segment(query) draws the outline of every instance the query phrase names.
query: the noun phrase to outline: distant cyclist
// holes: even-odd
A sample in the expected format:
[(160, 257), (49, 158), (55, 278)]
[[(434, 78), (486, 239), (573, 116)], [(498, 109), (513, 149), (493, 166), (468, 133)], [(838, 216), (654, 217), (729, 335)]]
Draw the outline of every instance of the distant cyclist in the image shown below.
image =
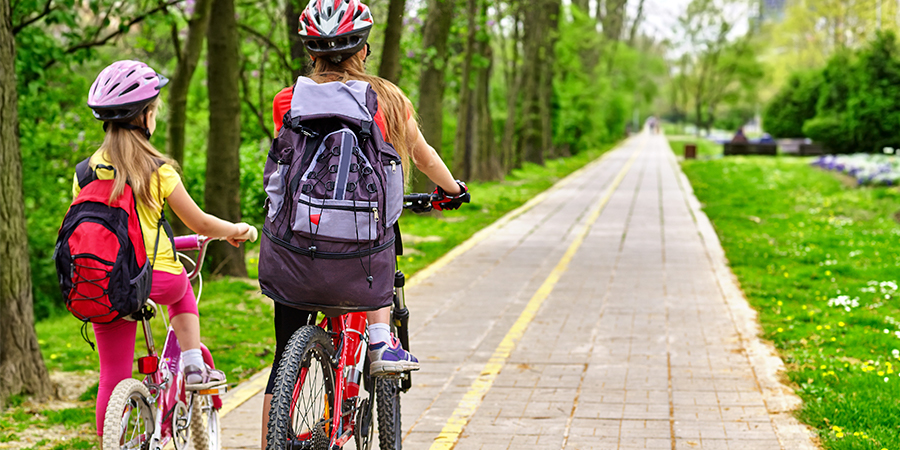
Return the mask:
[[(89, 91), (88, 104), (96, 118), (104, 122), (105, 138), (101, 146), (90, 158), (90, 166), (98, 179), (115, 179), (112, 196), (117, 197), (122, 194), (127, 182), (135, 196), (148, 258), (155, 259), (150, 297), (157, 303), (167, 305), (170, 319), (181, 346), (187, 389), (198, 389), (225, 383), (225, 373), (205, 366), (200, 349), (200, 330), (197, 303), (183, 266), (175, 257), (170, 240), (159, 226), (164, 204), (168, 202), (175, 214), (193, 231), (211, 237), (224, 237), (233, 245), (239, 245), (237, 238), (249, 231), (250, 225), (225, 221), (203, 212), (187, 193), (176, 168), (177, 164), (157, 151), (148, 140), (155, 130), (159, 104), (159, 91), (169, 81), (142, 62), (125, 60), (113, 63), (99, 74)], [(100, 376), (96, 410), (97, 433), (102, 436), (102, 428), (108, 401), (113, 390), (120, 381), (132, 377), (136, 330), (136, 321), (118, 320), (108, 324), (93, 323), (100, 361)], [(80, 193), (79, 178), (77, 173), (73, 185), (73, 195)]]
[[(432, 204), (438, 211), (460, 208), (467, 186), (454, 178), (435, 150), (426, 142), (419, 129), (412, 104), (402, 91), (390, 81), (366, 73), (365, 63), (369, 53), (368, 36), (374, 24), (369, 8), (357, 0), (312, 0), (300, 16), (299, 34), (314, 63), (310, 78), (316, 83), (359, 81), (368, 83), (376, 93), (378, 108), (373, 121), (386, 141), (393, 145), (400, 157), (402, 169), (408, 175), (410, 159), (436, 186), (437, 199)], [(370, 374), (374, 376), (418, 370), (419, 365), (417, 358), (405, 351), (390, 331), (390, 305), (367, 313), (369, 341)], [(316, 313), (295, 308), (276, 299), (275, 314), (276, 347), (274, 363), (266, 391), (262, 421), (263, 426), (262, 443), (265, 449), (269, 410), (276, 374), (287, 342), (298, 328), (308, 323), (309, 316)], [(276, 132), (280, 131), (285, 113), (291, 110), (293, 88), (288, 87), (278, 93), (273, 100), (273, 119)], [(327, 109), (321, 99), (310, 99), (319, 102), (318, 110)], [(387, 273), (393, 274), (393, 260)]]

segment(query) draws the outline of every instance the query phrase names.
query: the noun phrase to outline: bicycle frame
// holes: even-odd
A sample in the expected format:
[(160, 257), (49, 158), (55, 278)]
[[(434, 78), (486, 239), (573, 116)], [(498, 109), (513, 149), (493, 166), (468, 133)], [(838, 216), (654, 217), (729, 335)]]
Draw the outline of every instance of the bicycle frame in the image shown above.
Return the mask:
[[(364, 366), (368, 344), (366, 312), (344, 314), (336, 317), (325, 318), (316, 325), (331, 335), (335, 350), (335, 359), (329, 362), (334, 376), (335, 390), (334, 394), (335, 404), (333, 408), (334, 415), (331, 419), (329, 448), (342, 448), (352, 437), (357, 425), (357, 412), (361, 402), (360, 387), (364, 374)], [(406, 309), (403, 291), (403, 273), (397, 270), (395, 286), (393, 319), (398, 329), (402, 345), (408, 349), (408, 334), (405, 329), (409, 313)], [(292, 400), (296, 404), (306, 373), (301, 371), (301, 382), (295, 385)], [(370, 408), (374, 403), (374, 385), (369, 387), (368, 398)], [(408, 390), (411, 379), (408, 373), (403, 378), (403, 391)], [(298, 436), (302, 441), (310, 436)], [(401, 312), (399, 318), (397, 312)]]
[[(147, 349), (147, 356), (138, 358), (138, 371), (146, 376), (143, 382), (149, 390), (156, 410), (154, 428), (148, 449), (162, 449), (175, 435), (171, 419), (179, 402), (183, 403), (187, 409), (185, 420), (185, 426), (189, 425), (194, 412), (190, 405), (194, 395), (211, 395), (214, 409), (221, 409), (222, 403), (219, 393), (224, 389), (216, 388), (203, 391), (191, 392), (189, 398), (185, 389), (184, 369), (181, 357), (181, 349), (173, 328), (163, 316), (166, 327), (166, 338), (160, 359), (155, 347), (150, 321), (159, 311), (158, 305), (150, 299), (144, 309), (137, 314), (141, 323)], [(176, 238), (176, 252), (196, 250), (199, 252), (196, 265), (189, 275), (190, 281), (198, 277), (210, 238), (202, 236), (186, 236)], [(201, 344), (201, 350), (205, 364), (215, 368), (211, 353), (205, 345)]]

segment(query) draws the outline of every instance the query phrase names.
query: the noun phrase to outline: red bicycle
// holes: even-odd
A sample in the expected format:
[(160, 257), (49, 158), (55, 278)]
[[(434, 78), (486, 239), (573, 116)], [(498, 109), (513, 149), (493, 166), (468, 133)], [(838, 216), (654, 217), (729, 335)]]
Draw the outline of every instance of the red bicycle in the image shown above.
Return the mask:
[[(400, 417), (400, 392), (406, 392), (411, 386), (411, 377), (408, 373), (392, 377), (371, 377), (368, 370), (366, 313), (348, 313), (332, 318), (311, 316), (310, 323), (298, 329), (287, 343), (276, 377), (268, 426), (268, 449), (334, 450), (341, 448), (353, 437), (358, 450), (369, 450), (373, 440), (375, 427), (374, 417), (377, 410), (379, 443), (380, 450), (401, 450), (402, 436)], [(408, 327), (409, 312), (406, 307), (404, 293), (405, 276), (399, 269), (395, 274), (391, 327), (403, 348), (409, 350)], [(432, 194), (413, 194), (404, 196), (404, 208), (420, 213), (431, 210)], [(367, 393), (361, 393), (360, 380)]]

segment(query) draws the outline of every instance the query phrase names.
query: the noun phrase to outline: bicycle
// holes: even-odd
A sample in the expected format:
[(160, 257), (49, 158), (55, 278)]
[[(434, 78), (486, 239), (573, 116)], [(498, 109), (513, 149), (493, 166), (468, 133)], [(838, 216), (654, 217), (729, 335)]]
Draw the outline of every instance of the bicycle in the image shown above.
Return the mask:
[[(105, 450), (120, 449), (160, 450), (171, 441), (176, 450), (183, 450), (191, 437), (195, 450), (221, 450), (221, 436), (218, 412), (222, 405), (220, 396), (225, 390), (224, 386), (213, 387), (205, 390), (187, 391), (181, 358), (181, 350), (172, 327), (163, 315), (166, 327), (166, 338), (161, 355), (157, 353), (149, 321), (159, 312), (158, 305), (149, 298), (144, 307), (130, 318), (141, 322), (148, 354), (137, 359), (140, 374), (146, 375), (143, 382), (133, 378), (122, 380), (112, 392), (104, 420), (103, 446)], [(180, 257), (194, 267), (188, 275), (189, 280), (199, 279), (199, 288), (196, 296), (198, 303), (202, 292), (202, 279), (200, 273), (209, 243), (214, 240), (200, 235), (175, 237), (175, 249)], [(206, 346), (200, 344), (204, 362), (211, 368), (215, 367), (211, 353)], [(251, 242), (256, 240), (256, 229), (252, 227), (246, 236)], [(182, 252), (198, 251), (196, 263)]]
[[(355, 439), (357, 450), (369, 450), (373, 441), (375, 411), (378, 417), (379, 448), (383, 450), (401, 450), (402, 436), (400, 417), (400, 394), (408, 391), (412, 384), (409, 372), (389, 377), (371, 377), (368, 370), (366, 312), (353, 312), (330, 318), (311, 315), (309, 324), (299, 328), (289, 340), (276, 375), (268, 426), (267, 449), (333, 450), (342, 448), (351, 438)], [(405, 275), (398, 269), (395, 274), (391, 327), (404, 349), (409, 351), (408, 316), (404, 295)], [(434, 194), (412, 194), (404, 196), (404, 208), (419, 213), (429, 212)], [(365, 398), (360, 393), (360, 379), (368, 394)]]

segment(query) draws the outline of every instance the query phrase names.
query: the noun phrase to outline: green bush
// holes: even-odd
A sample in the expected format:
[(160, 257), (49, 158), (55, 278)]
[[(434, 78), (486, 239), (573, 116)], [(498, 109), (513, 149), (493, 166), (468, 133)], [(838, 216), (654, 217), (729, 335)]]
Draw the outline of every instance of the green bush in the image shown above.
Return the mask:
[(817, 142), (822, 143), (832, 150), (839, 152), (851, 152), (854, 146), (854, 144), (846, 127), (846, 122), (837, 116), (818, 116), (805, 122), (802, 129), (804, 135)]
[(807, 136), (803, 131), (804, 122), (816, 116), (816, 107), (823, 82), (821, 71), (809, 71), (793, 73), (787, 83), (768, 104), (762, 114), (763, 123), (766, 131), (777, 138), (799, 138)]
[[(852, 53), (840, 52), (832, 56), (821, 71), (794, 74), (789, 82), (765, 109), (764, 120), (768, 131), (779, 137), (796, 137), (804, 135), (838, 152), (878, 152), (884, 147), (900, 147), (900, 138), (896, 131), (900, 125), (900, 48), (893, 32), (880, 32), (865, 47)], [(814, 103), (815, 115), (811, 114)]]

